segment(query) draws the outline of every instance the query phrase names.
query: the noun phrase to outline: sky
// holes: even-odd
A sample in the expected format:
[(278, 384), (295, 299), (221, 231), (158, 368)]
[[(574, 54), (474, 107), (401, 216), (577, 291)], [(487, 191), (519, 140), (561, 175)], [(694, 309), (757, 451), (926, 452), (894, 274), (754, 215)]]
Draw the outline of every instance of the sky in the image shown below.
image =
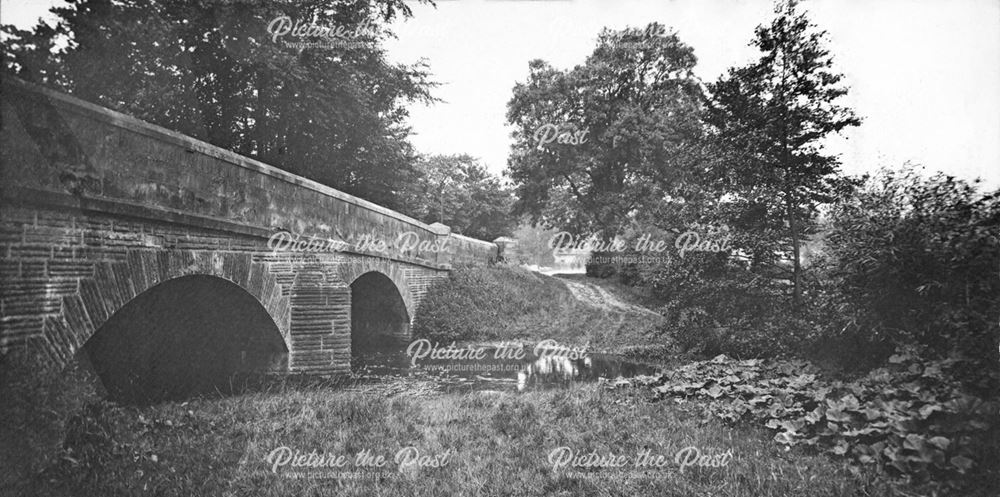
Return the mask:
[[(850, 107), (863, 119), (863, 124), (825, 142), (828, 150), (841, 156), (843, 171), (853, 174), (874, 170), (882, 166), (896, 167), (908, 161), (966, 179), (983, 178), (989, 187), (1000, 187), (1000, 0), (808, 0), (802, 3), (812, 21), (827, 32), (836, 70), (842, 72), (851, 90), (841, 103)], [(538, 58), (564, 70), (584, 62), (602, 28), (641, 27), (654, 20), (676, 30), (680, 39), (694, 48), (698, 61), (695, 73), (709, 83), (728, 69), (754, 60), (756, 51), (748, 45), (755, 27), (772, 19), (773, 8), (771, 0), (439, 0), (436, 7), (412, 2), (414, 18), (394, 26), (398, 39), (385, 42), (390, 61), (409, 64), (426, 58), (435, 81), (442, 83), (433, 93), (443, 101), (429, 106), (418, 104), (411, 107), (412, 142), (420, 153), (466, 153), (480, 158), (493, 173), (503, 173), (512, 140), (504, 115), (514, 84), (527, 78), (529, 61)], [(32, 25), (56, 0), (0, 0), (0, 22), (26, 27)]]

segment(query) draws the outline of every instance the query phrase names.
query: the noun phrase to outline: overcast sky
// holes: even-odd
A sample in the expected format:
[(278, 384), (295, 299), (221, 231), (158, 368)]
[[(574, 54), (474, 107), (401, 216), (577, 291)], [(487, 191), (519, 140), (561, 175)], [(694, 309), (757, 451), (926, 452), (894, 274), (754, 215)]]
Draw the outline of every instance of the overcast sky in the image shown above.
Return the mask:
[[(828, 143), (829, 149), (841, 155), (846, 173), (873, 170), (881, 165), (896, 166), (908, 160), (967, 179), (982, 177), (991, 186), (1000, 186), (1000, 0), (810, 0), (803, 3), (815, 24), (828, 31), (836, 68), (845, 74), (852, 91), (843, 101), (864, 119), (863, 125)], [(593, 49), (598, 31), (605, 26), (618, 29), (656, 21), (676, 29), (681, 39), (693, 47), (699, 60), (696, 72), (704, 81), (713, 81), (730, 66), (746, 63), (756, 55), (748, 45), (756, 26), (772, 18), (772, 1), (762, 0), (442, 0), (434, 7), (414, 3), (414, 19), (395, 27), (400, 39), (386, 43), (393, 61), (411, 63), (426, 57), (436, 81), (442, 83), (435, 95), (444, 101), (432, 106), (416, 106), (411, 111), (414, 145), (422, 153), (467, 153), (479, 157), (497, 174), (505, 168), (511, 139), (504, 115), (514, 82), (526, 80), (528, 61), (539, 57), (564, 70), (582, 62)], [(27, 27), (56, 0), (0, 0), (2, 22)]]

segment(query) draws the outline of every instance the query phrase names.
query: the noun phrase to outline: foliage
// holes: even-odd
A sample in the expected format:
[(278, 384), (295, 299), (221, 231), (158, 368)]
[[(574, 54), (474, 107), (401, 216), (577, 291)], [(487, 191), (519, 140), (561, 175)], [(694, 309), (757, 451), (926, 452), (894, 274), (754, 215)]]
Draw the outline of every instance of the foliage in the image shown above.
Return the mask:
[[(620, 283), (645, 288), (657, 303), (652, 307), (665, 318), (659, 335), (686, 352), (710, 357), (722, 353), (741, 358), (782, 356), (802, 352), (817, 333), (818, 324), (808, 312), (796, 314), (788, 307), (790, 288), (786, 281), (773, 273), (782, 270), (760, 264), (755, 267), (741, 253), (750, 235), (736, 231), (712, 231), (709, 226), (691, 225), (708, 240), (718, 240), (731, 236), (733, 243), (727, 250), (715, 252), (686, 252), (682, 258), (675, 246), (676, 234), (669, 231), (637, 230), (625, 239), (626, 252), (593, 253), (592, 259), (600, 256), (624, 258), (626, 263), (597, 264), (588, 262), (588, 275), (603, 278), (613, 274)], [(638, 233), (646, 233), (651, 241), (666, 241), (666, 249), (661, 251), (635, 251)]]
[(413, 329), (414, 336), (445, 344), (454, 341), (522, 341), (535, 342), (550, 339), (566, 344), (590, 344), (593, 350), (619, 351), (626, 347), (649, 344), (647, 334), (657, 327), (661, 319), (648, 311), (601, 306), (578, 299), (563, 280), (511, 267), (497, 266), (488, 268), (463, 268), (452, 271), (448, 278), (434, 284), (423, 299)]
[(1000, 312), (1000, 281), (997, 277), (997, 262), (1000, 258), (1000, 191), (981, 192), (972, 185), (942, 174), (923, 179), (913, 168), (897, 172), (886, 171), (874, 178), (866, 178), (863, 187), (834, 206), (830, 214), (831, 228), (828, 234), (828, 273), (833, 293), (826, 305), (837, 330), (863, 330), (874, 339), (896, 344), (920, 344), (937, 358), (956, 352), (974, 358), (987, 368), (999, 364), (1000, 329), (996, 320)]
[(0, 478), (0, 493), (16, 488), (54, 460), (62, 444), (71, 418), (87, 403), (96, 400), (100, 393), (95, 381), (96, 374), (75, 362), (65, 369), (38, 366), (50, 363), (50, 358), (26, 349), (16, 349), (0, 357), (0, 425), (0, 464), (4, 469)]
[[(958, 486), (963, 474), (970, 489), (978, 489), (992, 478), (997, 484), (996, 451), (984, 437), (1000, 435), (997, 398), (980, 398), (948, 381), (954, 369), (970, 366), (967, 360), (955, 357), (934, 361), (922, 361), (914, 350), (905, 350), (891, 357), (887, 367), (874, 370), (864, 377), (852, 382), (828, 381), (821, 378), (814, 367), (803, 361), (734, 360), (722, 355), (708, 361), (692, 363), (659, 377), (645, 377), (634, 381), (649, 386), (660, 396), (680, 399), (700, 399), (708, 402), (708, 411), (727, 421), (752, 420), (776, 431), (774, 440), (782, 444), (808, 446), (832, 455), (845, 457), (859, 465), (869, 465), (898, 476), (906, 476), (918, 481), (930, 479)], [(1000, 377), (995, 368), (991, 379), (995, 388)]]
[[(516, 85), (508, 107), (507, 120), (515, 127), (513, 148), (508, 169), (518, 191), (515, 212), (579, 234), (599, 233), (608, 240), (625, 224), (631, 214), (653, 202), (662, 202), (668, 193), (678, 194), (700, 153), (702, 91), (692, 71), (696, 61), (693, 51), (674, 33), (659, 36), (662, 25), (653, 23), (646, 32), (604, 30), (599, 34), (597, 46), (584, 64), (562, 72), (541, 60), (530, 61), (528, 81)], [(538, 130), (547, 124), (580, 138), (580, 143), (543, 143), (535, 137)]]
[(667, 318), (666, 334), (684, 350), (710, 356), (723, 353), (743, 358), (754, 357), (774, 357), (798, 351), (809, 326), (790, 313), (787, 304), (787, 286), (749, 271), (745, 265), (729, 260), (726, 253), (699, 253), (673, 258), (668, 263), (657, 265), (642, 276), (663, 302), (659, 312)]
[[(25, 494), (46, 496), (191, 495), (251, 495), (263, 497), (329, 495), (390, 497), (468, 495), (491, 497), (516, 495), (526, 497), (584, 495), (677, 496), (714, 495), (843, 497), (892, 495), (888, 484), (871, 473), (853, 479), (843, 464), (817, 455), (797, 454), (793, 459), (754, 430), (731, 429), (717, 420), (705, 420), (668, 403), (647, 403), (628, 393), (589, 385), (514, 394), (503, 391), (429, 394), (427, 385), (403, 378), (364, 393), (332, 389), (328, 386), (283, 388), (238, 396), (202, 398), (139, 408), (104, 404), (88, 409), (77, 418), (58, 460), (35, 479)], [(670, 466), (621, 473), (612, 468), (594, 468), (586, 474), (554, 473), (546, 455), (562, 445), (583, 453), (593, 450), (635, 456), (646, 449), (669, 460)], [(275, 475), (265, 459), (271, 450), (284, 446), (307, 453), (343, 455), (351, 462), (342, 468), (282, 467)], [(693, 445), (705, 450), (732, 450), (735, 456), (726, 467), (678, 469), (672, 458), (679, 449)], [(446, 466), (399, 472), (393, 454), (409, 445), (430, 456), (452, 450)], [(375, 478), (330, 478), (336, 472), (356, 471), (355, 457), (362, 449), (387, 459), (385, 467), (366, 470)], [(291, 473), (322, 473), (319, 477), (289, 477)], [(378, 470), (394, 474), (380, 479)]]
[(518, 263), (541, 266), (552, 266), (555, 262), (552, 244), (552, 238), (558, 231), (554, 229), (547, 229), (538, 225), (522, 222), (514, 232), (513, 238), (517, 240)]
[[(340, 0), (306, 0), (294, 2), (221, 2), (213, 0), (81, 0), (54, 10), (59, 22), (53, 29), (42, 22), (32, 32), (5, 26), (4, 71), (211, 143), (392, 208), (397, 206), (396, 191), (406, 182), (413, 157), (405, 122), (407, 112), (403, 104), (410, 101), (431, 101), (427, 70), (422, 63), (411, 66), (389, 64), (379, 44), (389, 33), (382, 28), (396, 16), (410, 17), (411, 10), (403, 0), (344, 1)], [(284, 45), (285, 40), (273, 40), (266, 28), (279, 14), (323, 26), (358, 27), (370, 22), (376, 29), (357, 39), (367, 45), (355, 48), (302, 48)]]
[(410, 215), (429, 223), (438, 222), (451, 227), (453, 232), (480, 239), (490, 241), (502, 236), (511, 234), (513, 223), (509, 214), (513, 198), (508, 188), (473, 157), (464, 155), (434, 155), (421, 158), (416, 164), (414, 177), (401, 193), (402, 210)]
[(797, 0), (786, 0), (776, 4), (776, 18), (767, 26), (758, 26), (753, 44), (762, 52), (759, 60), (744, 67), (732, 69), (709, 89), (713, 99), (707, 119), (714, 127), (718, 152), (710, 182), (727, 195), (727, 200), (720, 205), (733, 227), (756, 234), (752, 258), (755, 264), (774, 262), (776, 258), (791, 259), (794, 304), (800, 304), (803, 283), (800, 261), (800, 242), (811, 232), (818, 205), (830, 202), (840, 188), (836, 175), (839, 163), (837, 158), (823, 153), (818, 144), (824, 137), (860, 123), (851, 110), (834, 103), (848, 92), (840, 83), (843, 76), (832, 71), (832, 55), (823, 45), (825, 33), (817, 30), (797, 7)]
[[(860, 186), (844, 194), (826, 213), (822, 231), (804, 245), (814, 253), (807, 260), (808, 277), (803, 283), (805, 302), (795, 311), (788, 305), (791, 288), (786, 279), (786, 264), (765, 265), (744, 256), (754, 242), (748, 233), (733, 229), (733, 251), (713, 253), (688, 253), (682, 259), (673, 250), (658, 254), (654, 263), (617, 264), (611, 268), (588, 265), (589, 271), (615, 272), (621, 282), (650, 289), (659, 302), (658, 311), (666, 318), (662, 334), (685, 351), (707, 356), (725, 354), (740, 358), (790, 356), (809, 358), (835, 368), (863, 371), (881, 364), (897, 346), (919, 345), (935, 360), (957, 352), (990, 369), (999, 363), (1000, 330), (994, 317), (1000, 314), (1000, 281), (996, 277), (996, 261), (1000, 259), (1000, 197), (998, 192), (980, 192), (974, 186), (942, 175), (924, 179), (912, 171), (886, 172), (876, 178), (847, 180)], [(974, 388), (982, 379), (974, 375), (953, 379)]]

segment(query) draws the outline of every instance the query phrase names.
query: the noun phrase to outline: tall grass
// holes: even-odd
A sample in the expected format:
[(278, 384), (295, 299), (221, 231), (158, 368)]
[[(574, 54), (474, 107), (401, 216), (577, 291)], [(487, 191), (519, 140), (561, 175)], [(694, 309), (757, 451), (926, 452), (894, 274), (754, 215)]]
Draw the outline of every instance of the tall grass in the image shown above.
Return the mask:
[[(308, 388), (134, 408), (98, 404), (74, 422), (62, 457), (25, 490), (27, 495), (220, 495), (285, 496), (289, 495), (474, 496), (608, 495), (657, 496), (828, 496), (889, 495), (887, 486), (865, 473), (852, 473), (843, 464), (794, 450), (787, 453), (753, 430), (728, 428), (702, 417), (700, 412), (663, 402), (649, 403), (625, 393), (591, 385), (560, 391), (537, 392), (521, 395), (502, 393), (444, 394), (421, 397), (386, 397)], [(400, 470), (392, 460), (384, 469), (392, 476), (373, 481), (289, 477), (286, 466), (274, 474), (264, 457), (279, 446), (345, 455), (351, 460), (363, 449), (391, 457), (402, 447), (413, 446), (426, 455), (453, 451), (444, 467)], [(675, 464), (651, 470), (597, 468), (569, 474), (565, 468), (555, 471), (547, 458), (550, 451), (563, 445), (575, 451), (634, 456), (643, 448), (670, 458), (681, 448), (694, 446), (706, 451), (732, 451), (734, 458), (727, 467), (681, 469)]]
[(91, 373), (75, 362), (64, 370), (45, 366), (49, 362), (27, 350), (15, 350), (0, 358), (0, 495), (48, 465), (52, 462), (63, 442), (63, 436), (70, 420), (85, 405), (98, 399), (97, 385)]

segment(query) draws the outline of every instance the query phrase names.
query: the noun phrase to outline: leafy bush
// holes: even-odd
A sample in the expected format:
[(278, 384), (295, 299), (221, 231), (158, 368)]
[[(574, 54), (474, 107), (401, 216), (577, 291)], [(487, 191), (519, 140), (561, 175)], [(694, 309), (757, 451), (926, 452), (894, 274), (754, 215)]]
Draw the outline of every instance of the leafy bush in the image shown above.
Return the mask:
[(621, 265), (613, 262), (602, 262), (610, 258), (620, 254), (616, 252), (598, 252), (596, 251), (591, 253), (590, 257), (585, 264), (585, 273), (588, 277), (605, 279), (613, 277), (621, 271)]
[(592, 265), (587, 270), (598, 277), (616, 273), (622, 282), (647, 287), (660, 301), (660, 312), (667, 318), (663, 332), (685, 350), (708, 356), (723, 354), (741, 358), (796, 355), (834, 366), (864, 371), (880, 364), (899, 346), (918, 345), (938, 360), (954, 352), (970, 357), (985, 369), (995, 369), (1000, 363), (1000, 283), (996, 266), (1000, 254), (1000, 191), (980, 194), (974, 186), (940, 174), (925, 180), (910, 170), (899, 173), (887, 172), (878, 177), (844, 181), (845, 191), (827, 213), (823, 231), (806, 241), (810, 254), (802, 282), (804, 302), (796, 308), (792, 303), (787, 260), (760, 260), (760, 253), (772, 253), (763, 233), (750, 233), (734, 224), (730, 229), (740, 250), (715, 253), (662, 254), (656, 264)]
[(636, 284), (648, 287), (661, 304), (658, 310), (665, 318), (665, 324), (661, 331), (685, 351), (708, 356), (723, 354), (739, 357), (773, 357), (796, 352), (814, 325), (792, 313), (787, 297), (788, 289), (781, 281), (750, 271), (746, 264), (720, 253), (688, 253), (683, 258), (662, 256), (656, 264), (636, 264), (620, 274)]
[(941, 174), (924, 179), (911, 169), (900, 172), (885, 171), (878, 178), (871, 178), (853, 195), (836, 204), (831, 213), (832, 227), (827, 239), (830, 254), (829, 275), (836, 290), (826, 303), (834, 330), (860, 330), (876, 341), (882, 340), (897, 345), (919, 344), (938, 358), (957, 352), (972, 358), (987, 368), (996, 368), (1000, 361), (997, 350), (1000, 343), (1000, 280), (997, 276), (997, 262), (1000, 258), (1000, 190), (982, 194), (972, 185)]
[[(947, 381), (955, 370), (969, 366), (968, 360), (953, 357), (925, 363), (915, 351), (907, 350), (892, 356), (887, 367), (874, 370), (864, 377), (854, 382), (824, 381), (813, 366), (803, 361), (734, 360), (725, 356), (690, 364), (659, 377), (645, 377), (634, 381), (651, 386), (659, 396), (685, 399), (696, 398), (706, 400), (709, 412), (728, 421), (753, 420), (776, 431), (775, 441), (790, 445), (803, 444), (838, 457), (848, 458), (859, 465), (869, 465), (890, 473), (919, 480), (930, 478), (958, 485), (958, 477), (968, 474), (976, 478), (965, 483), (976, 489), (1000, 476), (995, 463), (1000, 447), (996, 446), (1000, 403), (981, 398)], [(999, 379), (995, 374), (992, 379), (995, 388)]]

